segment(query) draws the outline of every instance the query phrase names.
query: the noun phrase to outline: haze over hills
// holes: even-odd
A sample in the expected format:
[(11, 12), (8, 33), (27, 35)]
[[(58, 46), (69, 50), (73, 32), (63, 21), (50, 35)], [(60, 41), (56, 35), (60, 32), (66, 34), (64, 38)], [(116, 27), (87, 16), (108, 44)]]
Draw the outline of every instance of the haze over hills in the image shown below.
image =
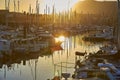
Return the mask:
[(92, 14), (102, 14), (100, 13), (105, 14), (111, 14), (109, 15), (113, 14), (111, 15), (115, 14), (116, 16), (117, 10), (117, 2), (115, 1), (98, 1), (90, 0), (86, 0), (84, 1), (80, 1), (73, 6), (73, 11), (76, 11), (76, 13), (82, 13), (89, 14), (87, 13)]

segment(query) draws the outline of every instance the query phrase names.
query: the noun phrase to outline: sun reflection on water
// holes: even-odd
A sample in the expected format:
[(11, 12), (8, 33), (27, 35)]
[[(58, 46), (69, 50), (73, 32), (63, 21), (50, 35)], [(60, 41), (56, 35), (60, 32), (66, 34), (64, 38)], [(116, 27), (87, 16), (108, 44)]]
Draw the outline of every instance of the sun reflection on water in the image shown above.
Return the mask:
[(60, 36), (55, 38), (55, 42), (61, 42), (65, 41), (65, 37), (64, 36)]

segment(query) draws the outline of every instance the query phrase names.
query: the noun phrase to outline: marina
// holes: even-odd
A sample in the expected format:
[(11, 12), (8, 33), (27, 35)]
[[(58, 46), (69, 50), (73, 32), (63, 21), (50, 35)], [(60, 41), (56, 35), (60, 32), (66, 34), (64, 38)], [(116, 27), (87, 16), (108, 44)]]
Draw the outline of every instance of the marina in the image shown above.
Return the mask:
[(120, 4), (119, 0), (115, 1), (107, 1), (85, 0), (81, 1), (75, 0), (25, 0), (24, 1), (20, 0), (1, 0), (0, 3), (0, 80), (120, 80)]

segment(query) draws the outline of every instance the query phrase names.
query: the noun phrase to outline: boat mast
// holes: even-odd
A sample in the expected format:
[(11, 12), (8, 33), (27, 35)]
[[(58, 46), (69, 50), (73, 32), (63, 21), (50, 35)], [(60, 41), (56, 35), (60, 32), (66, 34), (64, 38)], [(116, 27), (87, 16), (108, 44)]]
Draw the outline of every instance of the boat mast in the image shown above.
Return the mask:
[(39, 4), (38, 0), (36, 0), (36, 17), (35, 15), (36, 19), (36, 24), (38, 27), (39, 19), (38, 21), (39, 9)]
[(7, 0), (5, 0), (5, 8), (7, 11)]
[(10, 8), (10, 0), (8, 0), (8, 5), (7, 10), (11, 9)]
[(70, 0), (68, 0), (68, 23), (70, 19)]
[(54, 32), (55, 20), (55, 4), (53, 2), (52, 11), (52, 16), (53, 20), (52, 18), (53, 30), (52, 28), (53, 31), (51, 32)]
[(36, 0), (36, 9), (35, 7), (36, 11), (36, 15), (37, 14), (38, 8), (38, 0)]
[(20, 1), (18, 0), (18, 13), (20, 9)]
[(32, 13), (31, 4), (29, 4), (29, 14), (31, 14)]
[(118, 0), (117, 0), (118, 6), (118, 21), (117, 34), (117, 43), (118, 45), (117, 46), (119, 51), (120, 49), (120, 1)]
[(10, 0), (6, 1), (8, 0), (5, 0), (5, 10), (7, 11), (6, 14), (6, 21), (5, 25), (8, 26), (8, 14), (9, 8)]
[(55, 22), (55, 18), (54, 20), (55, 14), (55, 7), (54, 9), (55, 5), (53, 3), (52, 11), (53, 23)]
[(16, 12), (16, 5), (15, 0), (14, 1), (14, 12)]

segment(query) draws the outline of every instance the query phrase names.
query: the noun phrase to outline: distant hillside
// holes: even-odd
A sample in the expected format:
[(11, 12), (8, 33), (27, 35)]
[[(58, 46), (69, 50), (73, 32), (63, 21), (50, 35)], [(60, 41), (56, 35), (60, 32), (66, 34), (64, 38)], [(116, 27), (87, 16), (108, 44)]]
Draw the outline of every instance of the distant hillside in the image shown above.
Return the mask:
[(74, 11), (76, 11), (78, 13), (82, 13), (89, 14), (87, 13), (92, 14), (111, 14), (109, 15), (113, 14), (111, 15), (115, 14), (116, 16), (117, 10), (117, 2), (115, 1), (100, 1), (88, 0), (84, 0), (86, 1), (81, 1), (74, 5), (73, 10)]

